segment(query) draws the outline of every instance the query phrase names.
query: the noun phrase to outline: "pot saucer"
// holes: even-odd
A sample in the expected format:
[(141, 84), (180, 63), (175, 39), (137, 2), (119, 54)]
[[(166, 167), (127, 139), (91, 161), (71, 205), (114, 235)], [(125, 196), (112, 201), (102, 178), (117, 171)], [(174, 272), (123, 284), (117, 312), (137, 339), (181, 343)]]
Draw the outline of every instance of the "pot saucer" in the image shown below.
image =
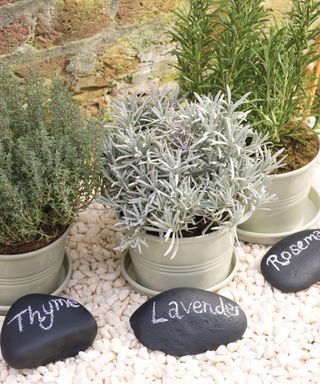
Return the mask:
[(311, 186), (306, 205), (304, 212), (303, 219), (300, 225), (295, 228), (291, 230), (286, 232), (272, 233), (262, 233), (247, 231), (237, 228), (238, 239), (242, 241), (247, 242), (259, 244), (272, 245), (276, 243), (282, 239), (290, 235), (313, 227), (319, 222), (320, 218), (320, 194), (318, 190), (313, 186)]
[[(71, 266), (72, 264), (71, 257), (68, 252), (65, 252), (65, 256), (63, 262), (60, 272), (59, 284), (57, 288), (54, 292), (50, 293), (52, 295), (59, 295), (66, 287), (70, 279), (72, 271), (72, 267)], [(8, 311), (10, 307), (10, 305), (8, 306), (0, 305), (0, 315), (5, 315)]]
[[(122, 273), (125, 278), (131, 287), (136, 291), (144, 295), (150, 296), (154, 296), (162, 292), (156, 291), (146, 287), (140, 284), (136, 281), (136, 275), (134, 270), (129, 252), (128, 252), (121, 258), (121, 265)], [(231, 265), (230, 271), (228, 276), (221, 282), (213, 286), (206, 289), (208, 291), (216, 291), (224, 287), (231, 282), (235, 275), (238, 269), (239, 263), (239, 258), (235, 251), (234, 251), (232, 256)]]

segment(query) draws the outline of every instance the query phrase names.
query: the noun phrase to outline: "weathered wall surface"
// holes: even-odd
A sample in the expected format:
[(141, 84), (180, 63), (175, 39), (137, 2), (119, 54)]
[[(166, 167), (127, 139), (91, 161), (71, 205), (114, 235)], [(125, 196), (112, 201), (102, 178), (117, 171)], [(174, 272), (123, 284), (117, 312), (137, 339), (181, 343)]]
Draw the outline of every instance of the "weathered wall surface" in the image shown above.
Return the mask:
[[(174, 60), (170, 53), (172, 45), (166, 32), (174, 20), (172, 12), (187, 0), (0, 0), (0, 65), (10, 65), (16, 73), (23, 75), (30, 65), (37, 68), (45, 74), (50, 74), (54, 72), (63, 73), (76, 96), (85, 106), (94, 107), (103, 100), (104, 93), (114, 93), (123, 88), (143, 88), (152, 79), (162, 82), (173, 78), (173, 68), (169, 65)], [(290, 0), (266, 0), (267, 6), (278, 12), (288, 9)]]
[(22, 75), (30, 65), (37, 68), (45, 74), (56, 72), (64, 74), (77, 98), (86, 105), (93, 106), (100, 102), (105, 92), (115, 92), (123, 87), (139, 87), (155, 78), (161, 81), (172, 78), (173, 69), (167, 64), (172, 62), (170, 38), (165, 33), (173, 19), (172, 11), (181, 4), (182, 0), (0, 0), (0, 65), (11, 65), (15, 72)]

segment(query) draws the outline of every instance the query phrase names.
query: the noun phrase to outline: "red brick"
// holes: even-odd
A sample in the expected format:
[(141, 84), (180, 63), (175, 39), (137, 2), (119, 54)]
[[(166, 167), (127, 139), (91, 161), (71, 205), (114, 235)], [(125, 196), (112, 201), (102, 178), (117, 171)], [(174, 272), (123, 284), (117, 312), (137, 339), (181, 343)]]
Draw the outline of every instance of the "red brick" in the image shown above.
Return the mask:
[(35, 31), (35, 38), (37, 43), (44, 46), (48, 46), (60, 39), (61, 39), (62, 33), (57, 30), (56, 22), (52, 15), (50, 11), (46, 11), (39, 14), (37, 20)]
[(66, 67), (69, 63), (70, 58), (66, 55), (61, 56), (40, 60), (30, 60), (29, 64), (14, 66), (14, 72), (21, 77), (26, 77), (29, 71), (36, 68), (38, 72), (45, 76), (50, 76), (54, 74), (63, 74)]
[(106, 4), (105, 0), (78, 1), (74, 0), (57, 1), (55, 8), (50, 11), (44, 12), (38, 16), (35, 31), (36, 45), (47, 47), (56, 44), (62, 44), (66, 42), (78, 40), (87, 37), (92, 36), (106, 28), (110, 21), (110, 18), (106, 11)]
[(17, 49), (18, 47), (29, 39), (30, 31), (30, 27), (27, 22), (25, 17), (21, 16), (17, 21), (11, 23), (0, 29), (0, 54), (10, 53)]

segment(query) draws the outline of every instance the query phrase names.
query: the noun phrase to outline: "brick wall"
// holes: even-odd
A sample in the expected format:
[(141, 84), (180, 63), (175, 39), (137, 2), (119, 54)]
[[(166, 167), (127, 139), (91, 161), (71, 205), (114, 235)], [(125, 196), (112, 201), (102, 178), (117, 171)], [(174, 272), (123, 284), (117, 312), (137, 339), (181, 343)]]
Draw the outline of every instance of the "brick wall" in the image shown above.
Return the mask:
[(173, 69), (166, 64), (172, 62), (170, 38), (164, 32), (169, 28), (173, 18), (172, 11), (181, 4), (182, 0), (0, 0), (0, 65), (10, 65), (16, 74), (24, 75), (29, 65), (37, 68), (45, 74), (56, 72), (64, 74), (77, 99), (87, 106), (94, 106), (102, 100), (105, 92), (114, 93), (123, 88), (143, 86), (153, 79), (157, 81), (165, 81), (172, 78)]
[[(173, 59), (170, 53), (172, 46), (170, 39), (165, 32), (173, 22), (172, 11), (187, 0), (0, 0), (0, 64), (11, 66), (16, 73), (23, 76), (29, 66), (35, 67), (45, 74), (56, 72), (64, 74), (77, 99), (90, 108), (94, 108), (103, 98), (104, 93), (114, 93), (124, 88), (143, 89), (152, 79), (161, 82), (173, 80), (173, 69), (168, 65)], [(288, 8), (288, 0), (266, 0), (268, 6), (273, 7), (276, 12)]]

